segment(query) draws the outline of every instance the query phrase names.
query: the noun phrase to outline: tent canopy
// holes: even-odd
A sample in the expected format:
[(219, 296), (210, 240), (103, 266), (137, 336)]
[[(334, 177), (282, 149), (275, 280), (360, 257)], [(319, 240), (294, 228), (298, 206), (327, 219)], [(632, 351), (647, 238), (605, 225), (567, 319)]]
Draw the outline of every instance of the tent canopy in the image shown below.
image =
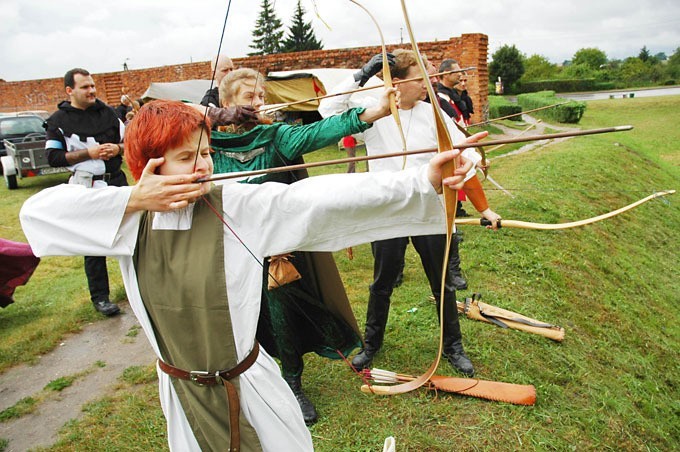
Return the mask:
[[(266, 78), (266, 101), (268, 105), (290, 102), (314, 98), (332, 92), (337, 85), (350, 78), (357, 71), (353, 69), (320, 68), (290, 71), (270, 72)], [(146, 101), (154, 99), (179, 100), (198, 104), (210, 86), (210, 80), (186, 80), (186, 81), (162, 83), (152, 83), (141, 97)], [(283, 111), (313, 111), (317, 110), (319, 103), (318, 99), (286, 107)], [(353, 94), (352, 102), (368, 96), (377, 98), (381, 93), (381, 89), (376, 89)], [(382, 84), (381, 80), (376, 77), (372, 77), (365, 86), (376, 86)]]

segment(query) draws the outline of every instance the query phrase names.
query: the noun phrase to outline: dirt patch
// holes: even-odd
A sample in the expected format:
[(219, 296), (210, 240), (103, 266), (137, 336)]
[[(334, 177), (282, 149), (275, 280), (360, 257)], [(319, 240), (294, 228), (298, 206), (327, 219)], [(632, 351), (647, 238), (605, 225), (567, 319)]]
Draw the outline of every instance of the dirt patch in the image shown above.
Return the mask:
[[(48, 446), (56, 442), (58, 430), (69, 420), (79, 418), (84, 404), (103, 397), (110, 391), (125, 368), (136, 365), (147, 365), (152, 363), (155, 357), (147, 340), (128, 304), (120, 304), (122, 314), (87, 326), (81, 332), (67, 336), (56, 349), (40, 358), (37, 364), (17, 366), (0, 375), (0, 410), (4, 410), (23, 398), (36, 395), (52, 380), (85, 372), (85, 375), (50, 399), (40, 404), (35, 412), (12, 421), (0, 423), (0, 438), (9, 439), (8, 451), (22, 451), (41, 446)], [(103, 367), (97, 366), (97, 362), (106, 363)]]

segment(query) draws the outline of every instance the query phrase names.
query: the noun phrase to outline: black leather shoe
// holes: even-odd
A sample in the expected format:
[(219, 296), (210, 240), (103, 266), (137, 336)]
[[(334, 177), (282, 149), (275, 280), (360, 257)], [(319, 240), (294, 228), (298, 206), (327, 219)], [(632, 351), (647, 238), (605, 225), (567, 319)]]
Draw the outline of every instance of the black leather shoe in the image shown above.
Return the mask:
[(304, 393), (301, 386), (301, 381), (300, 377), (284, 377), (284, 379), (293, 392), (299, 405), (306, 425), (312, 425), (318, 421), (318, 414), (316, 411), (314, 406)]
[(457, 209), (456, 214), (457, 217), (464, 218), (470, 217), (472, 216), (461, 207)]
[(358, 371), (370, 368), (374, 356), (376, 352), (370, 350), (362, 349), (351, 361), (352, 366)]
[(451, 282), (456, 290), (465, 290), (468, 288), (467, 281), (459, 274), (455, 275), (450, 276), (452, 280)]
[(106, 316), (112, 316), (117, 314), (121, 311), (117, 304), (112, 303), (107, 299), (103, 300), (95, 301), (93, 303), (96, 310)]
[(468, 377), (474, 377), (474, 369), (471, 361), (466, 355), (463, 351), (453, 351), (451, 352), (444, 352), (443, 354), (453, 368)]

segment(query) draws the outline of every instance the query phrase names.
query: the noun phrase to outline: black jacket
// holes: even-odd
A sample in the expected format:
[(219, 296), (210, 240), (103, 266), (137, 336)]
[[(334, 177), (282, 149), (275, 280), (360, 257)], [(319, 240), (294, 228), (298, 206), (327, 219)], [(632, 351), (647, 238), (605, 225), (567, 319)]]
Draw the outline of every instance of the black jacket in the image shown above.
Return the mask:
[(466, 121), (470, 119), (471, 114), (474, 113), (472, 101), (468, 94), (466, 90), (465, 90), (460, 93), (457, 90), (449, 88), (445, 86), (438, 82), (437, 87), (437, 92), (447, 95), (456, 106), (461, 113), (463, 117)]
[[(61, 147), (52, 146), (47, 148), (47, 156), (49, 165), (59, 167), (69, 166), (65, 156), (68, 149), (66, 139), (77, 135), (81, 141), (86, 141), (88, 137), (92, 137), (97, 144), (109, 143), (121, 143), (120, 127), (121, 123), (112, 107), (97, 99), (94, 105), (84, 110), (73, 107), (69, 101), (63, 101), (58, 106), (58, 110), (49, 117), (45, 122), (47, 146), (50, 146), (50, 141), (55, 140), (61, 142)], [(118, 155), (105, 161), (106, 172), (113, 174), (118, 172), (122, 163), (122, 156)]]

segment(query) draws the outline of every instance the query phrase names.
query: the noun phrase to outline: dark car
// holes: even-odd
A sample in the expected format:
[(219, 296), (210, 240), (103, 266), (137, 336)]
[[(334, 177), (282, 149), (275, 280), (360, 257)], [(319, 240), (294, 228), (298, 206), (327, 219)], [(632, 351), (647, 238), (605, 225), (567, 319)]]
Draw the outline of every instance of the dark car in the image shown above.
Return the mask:
[(36, 115), (9, 115), (5, 116), (0, 116), (0, 157), (7, 154), (3, 140), (7, 140), (13, 143), (42, 140), (45, 138), (45, 130), (43, 126), (44, 119)]

